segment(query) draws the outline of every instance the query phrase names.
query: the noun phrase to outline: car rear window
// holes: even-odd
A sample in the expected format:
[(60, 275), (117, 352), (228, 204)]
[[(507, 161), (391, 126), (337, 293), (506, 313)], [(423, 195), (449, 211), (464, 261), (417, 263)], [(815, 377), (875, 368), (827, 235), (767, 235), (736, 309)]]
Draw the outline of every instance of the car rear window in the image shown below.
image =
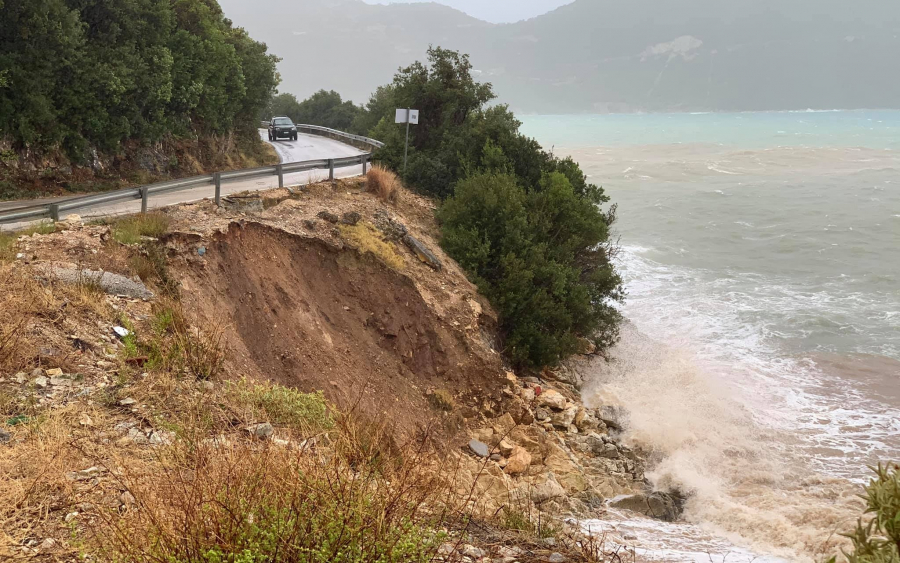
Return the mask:
[(281, 119), (275, 119), (274, 121), (275, 125), (291, 125), (293, 124), (291, 120), (289, 119), (283, 118), (279, 118)]

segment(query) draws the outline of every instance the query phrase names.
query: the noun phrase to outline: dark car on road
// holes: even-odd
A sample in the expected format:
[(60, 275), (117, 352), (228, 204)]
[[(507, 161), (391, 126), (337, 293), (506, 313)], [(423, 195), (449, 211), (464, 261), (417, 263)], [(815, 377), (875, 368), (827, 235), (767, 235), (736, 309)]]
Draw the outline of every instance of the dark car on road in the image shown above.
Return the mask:
[(298, 138), (297, 128), (290, 118), (284, 117), (274, 117), (270, 122), (268, 133), (269, 140), (274, 141), (283, 138), (287, 138), (296, 141)]

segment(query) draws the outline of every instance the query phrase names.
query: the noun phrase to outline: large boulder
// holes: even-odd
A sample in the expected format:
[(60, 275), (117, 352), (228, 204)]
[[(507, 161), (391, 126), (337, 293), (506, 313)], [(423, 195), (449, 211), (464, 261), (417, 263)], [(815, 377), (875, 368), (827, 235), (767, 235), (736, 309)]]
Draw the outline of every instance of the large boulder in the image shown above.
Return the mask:
[(570, 385), (576, 389), (580, 389), (585, 382), (579, 372), (564, 365), (562, 365), (552, 370), (545, 370), (542, 374), (543, 377), (550, 380)]
[(519, 426), (512, 431), (509, 436), (510, 441), (526, 449), (532, 455), (533, 459), (542, 460), (549, 453), (552, 440), (548, 435), (546, 431), (535, 426)]
[(534, 414), (524, 400), (518, 397), (513, 397), (508, 403), (506, 409), (516, 424), (523, 425), (530, 425), (534, 420)]
[(624, 429), (627, 413), (624, 408), (610, 405), (605, 405), (595, 411), (597, 418), (605, 424), (609, 428), (618, 431)]
[(462, 462), (454, 484), (454, 489), (457, 494), (467, 497), (471, 494), (472, 501), (475, 505), (472, 509), (492, 512), (509, 503), (510, 499), (510, 493), (514, 490), (514, 486), (510, 478), (497, 464), (491, 463), (484, 464), (483, 460), (467, 456)]
[(543, 391), (537, 399), (538, 406), (548, 408), (556, 411), (560, 411), (566, 408), (567, 401), (565, 397), (557, 391), (550, 389), (548, 389)]
[(607, 426), (601, 421), (590, 411), (582, 409), (576, 417), (574, 423), (580, 432), (588, 432), (597, 431), (603, 433), (607, 433)]
[(572, 494), (576, 494), (585, 490), (588, 485), (584, 471), (573, 459), (569, 452), (556, 443), (549, 444), (549, 452), (542, 462), (546, 470), (553, 473), (556, 477), (557, 482), (563, 486), (568, 493)]
[(505, 413), (499, 417), (492, 419), (490, 423), (495, 435), (502, 437), (507, 436), (517, 424), (513, 417), (509, 413)]
[(565, 430), (572, 426), (577, 415), (579, 408), (580, 407), (572, 405), (559, 412), (553, 413), (551, 416), (551, 421), (554, 427)]
[(530, 466), (532, 461), (532, 456), (523, 448), (519, 446), (514, 446), (512, 453), (509, 457), (506, 465), (504, 469), (507, 474), (512, 475), (518, 475), (526, 472)]
[(609, 506), (614, 508), (623, 509), (639, 513), (652, 518), (669, 522), (675, 521), (680, 515), (682, 510), (680, 501), (671, 494), (654, 492), (619, 496), (610, 500)]
[(566, 496), (566, 491), (557, 481), (554, 475), (550, 472), (545, 481), (534, 487), (531, 493), (532, 500), (537, 504)]

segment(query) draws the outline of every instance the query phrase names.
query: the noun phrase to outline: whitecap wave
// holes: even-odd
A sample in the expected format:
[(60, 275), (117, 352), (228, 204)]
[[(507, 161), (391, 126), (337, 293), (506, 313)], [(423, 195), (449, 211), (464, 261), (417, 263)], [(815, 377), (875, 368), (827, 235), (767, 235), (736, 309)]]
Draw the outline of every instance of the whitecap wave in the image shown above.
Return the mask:
[[(860, 507), (855, 495), (868, 463), (900, 454), (900, 397), (892, 404), (868, 390), (884, 383), (880, 380), (868, 381), (867, 363), (829, 367), (819, 358), (789, 354), (778, 344), (785, 336), (766, 318), (769, 310), (795, 316), (795, 331), (820, 332), (823, 323), (835, 323), (837, 330), (848, 330), (836, 312), (872, 306), (870, 294), (800, 291), (781, 280), (746, 275), (735, 281), (705, 272), (655, 263), (646, 250), (639, 254), (626, 247), (622, 260), (630, 294), (624, 313), (635, 323), (625, 331), (612, 363), (599, 365), (584, 398), (597, 404), (621, 404), (630, 411), (625, 438), (656, 451), (659, 457), (648, 477), (657, 488), (691, 493), (686, 514), (689, 521), (742, 545), (793, 560), (820, 560), (842, 540), (830, 536), (858, 515)], [(900, 365), (885, 357), (871, 372), (880, 373)]]

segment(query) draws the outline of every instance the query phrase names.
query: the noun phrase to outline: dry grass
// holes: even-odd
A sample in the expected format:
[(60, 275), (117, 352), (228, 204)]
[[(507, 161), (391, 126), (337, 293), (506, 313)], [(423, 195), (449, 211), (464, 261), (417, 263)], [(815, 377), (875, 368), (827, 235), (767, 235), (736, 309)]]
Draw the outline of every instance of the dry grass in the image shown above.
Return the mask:
[(357, 432), (341, 423), (329, 435), (288, 447), (246, 439), (216, 445), (202, 442), (188, 445), (182, 441), (165, 451), (164, 462), (154, 467), (125, 467), (120, 474), (120, 485), (135, 497), (138, 509), (123, 515), (109, 511), (102, 514), (102, 523), (93, 529), (92, 543), (103, 559), (140, 562), (203, 563), (211, 561), (272, 562), (430, 562), (444, 536), (438, 531), (445, 513), (440, 510), (446, 485), (429, 469), (421, 443), (410, 444), (388, 461), (384, 449), (370, 449), (357, 442)]
[(106, 298), (106, 293), (102, 288), (97, 278), (93, 277), (80, 275), (78, 280), (73, 284), (55, 283), (49, 287), (53, 295), (66, 301), (76, 309), (85, 312), (89, 312), (102, 319), (112, 319), (112, 311)]
[(62, 313), (58, 310), (60, 304), (51, 291), (41, 285), (34, 276), (23, 267), (13, 264), (0, 264), (0, 338), (0, 373), (13, 372), (27, 365), (33, 355), (35, 343), (30, 340), (28, 330), (35, 317), (56, 318)]
[(55, 232), (56, 228), (55, 224), (50, 221), (42, 221), (25, 229), (7, 232), (0, 232), (0, 261), (7, 261), (15, 259), (15, 247), (18, 237), (23, 236), (29, 236), (35, 234), (47, 234)]
[(7, 534), (7, 538), (0, 537), (0, 556), (3, 552), (3, 540), (20, 545), (22, 539), (42, 534), (53, 518), (54, 511), (59, 511), (80, 501), (72, 481), (66, 478), (66, 473), (87, 468), (93, 458), (109, 456), (108, 447), (93, 439), (93, 430), (79, 423), (88, 415), (95, 424), (103, 424), (107, 415), (101, 410), (86, 403), (77, 403), (62, 409), (41, 412), (8, 429), (15, 433), (17, 441), (14, 447), (0, 448), (0, 474), (5, 476), (0, 481), (0, 529)]
[(129, 326), (133, 333), (130, 342), (126, 342), (126, 352), (135, 357), (146, 357), (147, 367), (160, 372), (167, 372), (195, 379), (208, 380), (213, 378), (222, 370), (225, 359), (225, 345), (224, 336), (226, 327), (223, 322), (204, 318), (191, 319), (185, 311), (182, 302), (172, 298), (161, 298), (153, 307), (153, 314), (147, 334), (143, 334)]
[(280, 156), (272, 145), (268, 143), (263, 143), (261, 148), (260, 153), (257, 157), (253, 158), (245, 157), (250, 165), (254, 166), (265, 166), (277, 164), (280, 162)]
[(387, 203), (396, 203), (402, 186), (401, 182), (397, 175), (391, 170), (379, 164), (374, 164), (367, 173), (366, 178), (366, 191), (373, 193), (380, 199)]
[(344, 225), (339, 225), (342, 237), (364, 253), (370, 253), (390, 267), (396, 270), (402, 270), (406, 265), (405, 261), (392, 242), (384, 240), (384, 235), (373, 224), (366, 222), (361, 222), (354, 226)]

